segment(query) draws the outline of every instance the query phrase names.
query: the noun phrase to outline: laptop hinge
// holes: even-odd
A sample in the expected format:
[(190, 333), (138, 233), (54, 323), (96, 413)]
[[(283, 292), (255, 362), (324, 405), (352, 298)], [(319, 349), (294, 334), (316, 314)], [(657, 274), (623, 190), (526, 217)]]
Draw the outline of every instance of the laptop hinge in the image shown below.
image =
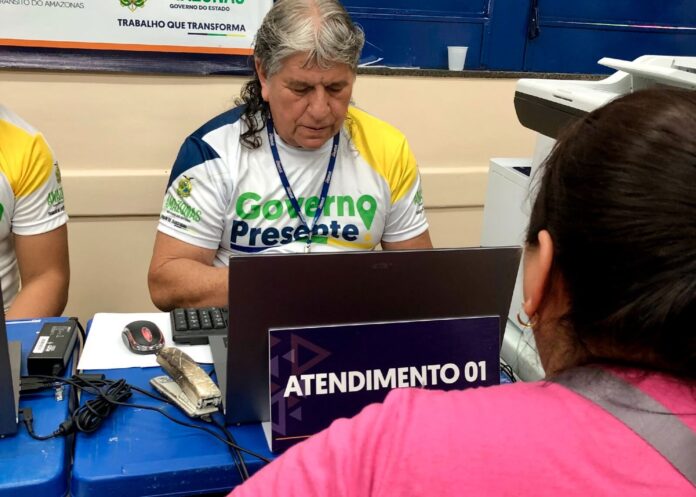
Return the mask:
[(0, 385), (0, 436), (12, 435), (17, 432), (20, 382), (21, 352), (21, 342), (17, 341), (8, 342), (9, 364), (4, 367), (9, 366), (9, 375), (5, 372), (0, 371), (0, 376), (7, 375)]

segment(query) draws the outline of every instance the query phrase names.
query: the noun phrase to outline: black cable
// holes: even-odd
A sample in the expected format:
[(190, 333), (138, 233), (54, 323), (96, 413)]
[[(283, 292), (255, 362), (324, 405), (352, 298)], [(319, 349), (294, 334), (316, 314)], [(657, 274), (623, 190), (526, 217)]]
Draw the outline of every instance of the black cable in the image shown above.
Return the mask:
[[(246, 481), (249, 477), (249, 473), (240, 450), (234, 448), (228, 445), (228, 447), (232, 455), (233, 460), (241, 478), (241, 481)], [(234, 444), (238, 444), (230, 431), (223, 424), (219, 424), (211, 415), (205, 415), (200, 418), (201, 420), (212, 423), (224, 433), (228, 441)], [(173, 406), (178, 407), (174, 402), (167, 398), (160, 397), (136, 386), (131, 386), (132, 389), (152, 398), (169, 404)]]
[[(113, 410), (114, 406), (122, 406), (158, 412), (168, 419), (177, 424), (206, 432), (237, 451), (245, 453), (269, 464), (269, 459), (255, 452), (240, 446), (232, 439), (224, 438), (214, 431), (206, 427), (180, 421), (158, 407), (123, 402), (132, 396), (131, 390), (135, 390), (157, 400), (173, 405), (168, 399), (161, 398), (137, 387), (129, 385), (122, 379), (117, 381), (106, 379), (86, 379), (78, 375), (71, 378), (63, 378), (45, 375), (33, 375), (25, 379), (43, 379), (48, 381), (46, 386), (52, 386), (57, 382), (64, 382), (97, 397), (88, 401), (75, 411), (72, 416), (62, 423), (59, 429), (50, 435), (42, 437), (33, 433), (33, 423), (30, 435), (34, 438), (42, 440), (70, 433), (75, 430), (87, 432), (93, 432)], [(102, 391), (103, 387), (107, 387), (106, 392)], [(51, 384), (47, 384), (51, 380)]]
[[(33, 417), (30, 409), (24, 419), (27, 430), (32, 437), (38, 440), (45, 440), (63, 435), (67, 436), (76, 431), (90, 433), (96, 431), (103, 420), (107, 418), (118, 404), (136, 408), (135, 404), (124, 403), (131, 395), (131, 389), (156, 400), (172, 405), (176, 404), (169, 399), (164, 398), (137, 387), (126, 384), (123, 379), (116, 382), (105, 380), (103, 375), (76, 375), (71, 379), (55, 378), (73, 386), (71, 394), (72, 407), (70, 413), (70, 417), (60, 425), (59, 429), (47, 436), (36, 435), (33, 430)], [(238, 446), (232, 434), (225, 426), (218, 423), (210, 416), (206, 416), (201, 419), (213, 424), (225, 434), (226, 441), (222, 439), (213, 432), (206, 431), (227, 444), (242, 481), (246, 481), (250, 477), (241, 451), (247, 452), (265, 462), (270, 462), (261, 456)], [(24, 392), (55, 386), (54, 377), (37, 375), (23, 379), (23, 388)], [(78, 390), (83, 390), (96, 395), (96, 399), (91, 399), (81, 406), (76, 407)], [(181, 422), (170, 416), (158, 408), (149, 408), (145, 406), (139, 406), (149, 410), (155, 410), (176, 423), (198, 429), (202, 427)], [(84, 343), (86, 339), (86, 333), (76, 317), (72, 317), (68, 319), (74, 322), (78, 329)], [(104, 392), (100, 389), (105, 386), (109, 388)]]
[[(241, 481), (243, 482), (247, 480), (250, 476), (242, 453), (237, 449), (230, 447), (230, 451), (240, 474)], [(222, 431), (225, 435), (228, 441), (238, 445), (232, 433), (228, 430), (224, 424), (220, 423), (211, 416), (207, 416), (202, 419), (210, 422)]]
[(217, 433), (205, 427), (183, 422), (171, 416), (167, 412), (155, 407), (136, 404), (114, 402), (115, 404), (130, 407), (159, 412), (161, 414), (172, 421), (180, 425), (196, 429), (206, 432), (231, 447), (235, 449), (250, 455), (266, 463), (270, 463), (270, 460), (261, 455), (227, 440), (218, 435)]
[(500, 368), (510, 379), (512, 383), (516, 382), (518, 380), (516, 380), (514, 372), (511, 366), (501, 360), (500, 363)]
[(88, 400), (77, 408), (70, 419), (72, 419), (77, 430), (86, 433), (91, 433), (97, 430), (101, 424), (103, 420), (110, 416), (117, 404), (130, 398), (132, 394), (130, 386), (122, 379), (107, 386), (104, 391), (100, 391), (97, 397)]
[[(249, 473), (240, 450), (232, 447), (228, 445), (233, 458), (233, 461), (240, 475), (241, 480), (244, 481), (249, 478)], [(173, 406), (178, 407), (174, 402), (169, 399), (162, 397), (135, 386), (130, 385), (130, 388), (153, 399), (166, 403)], [(236, 441), (231, 433), (224, 426), (219, 424), (210, 416), (204, 416), (199, 419), (213, 424), (222, 430), (229, 442), (236, 444)], [(158, 412), (166, 416), (165, 413), (157, 408)], [(196, 425), (191, 425), (191, 427), (196, 427)], [(128, 404), (126, 405), (130, 406), (133, 404)]]
[(68, 321), (73, 321), (76, 325), (83, 339), (83, 344), (86, 339), (86, 333), (83, 327), (79, 321), (79, 318), (75, 317), (70, 317), (69, 316)]
[(158, 412), (175, 423), (183, 426), (200, 430), (206, 432), (231, 447), (235, 449), (248, 454), (264, 462), (269, 463), (270, 460), (261, 455), (227, 440), (218, 435), (217, 433), (203, 426), (200, 426), (188, 423), (178, 420), (159, 408), (145, 405), (117, 402), (112, 401), (115, 405), (119, 405)]
[(88, 378), (78, 375), (71, 378), (62, 378), (46, 375), (34, 375), (26, 379), (37, 379), (51, 382), (50, 387), (59, 382), (71, 385), (74, 389), (93, 393), (97, 397), (89, 400), (71, 412), (69, 418), (64, 421), (58, 431), (62, 429), (62, 434), (67, 434), (79, 431), (91, 433), (97, 430), (103, 420), (109, 416), (114, 408), (113, 401), (122, 401), (127, 399), (132, 395), (130, 387), (124, 380), (115, 381), (96, 378), (86, 379)]
[[(232, 459), (239, 474), (240, 479), (243, 483), (249, 476), (245, 476), (246, 470), (245, 463), (244, 465), (243, 457), (240, 452), (228, 446)], [(202, 420), (208, 422), (213, 423), (213, 418), (209, 415), (200, 416)], [(234, 442), (230, 437), (226, 431), (225, 436), (229, 442)]]
[(34, 439), (38, 440), (43, 441), (64, 435), (63, 431), (60, 427), (50, 435), (42, 436), (38, 435), (34, 432), (33, 425), (33, 417), (32, 408), (26, 408), (19, 409), (19, 413), (22, 415), (22, 419), (29, 435)]

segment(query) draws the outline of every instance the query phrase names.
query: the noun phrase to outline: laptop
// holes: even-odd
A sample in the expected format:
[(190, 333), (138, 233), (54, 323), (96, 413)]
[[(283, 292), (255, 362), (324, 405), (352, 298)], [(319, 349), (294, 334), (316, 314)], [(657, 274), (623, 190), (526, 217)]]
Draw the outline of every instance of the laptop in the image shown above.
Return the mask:
[(231, 257), (229, 264), (229, 328), (227, 337), (209, 337), (217, 377), (222, 392), (226, 424), (263, 422), (269, 420), (269, 370), (268, 329), (274, 328), (431, 319), (470, 316), (498, 315), (504, 317), (500, 321), (500, 339), (504, 331), (521, 252), (520, 247), (445, 249), (238, 256)]
[(21, 348), (21, 342), (18, 341), (8, 342), (2, 294), (1, 290), (0, 293), (0, 338), (0, 437), (15, 434), (18, 428), (19, 388), (20, 382)]

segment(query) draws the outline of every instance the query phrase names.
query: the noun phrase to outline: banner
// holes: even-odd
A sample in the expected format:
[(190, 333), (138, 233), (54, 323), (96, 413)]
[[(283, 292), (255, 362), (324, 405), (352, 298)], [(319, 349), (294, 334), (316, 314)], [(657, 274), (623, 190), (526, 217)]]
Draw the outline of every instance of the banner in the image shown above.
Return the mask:
[(500, 380), (499, 367), (499, 318), (495, 316), (400, 322), (375, 323), (304, 328), (269, 329), (269, 358), (271, 422), (264, 425), (272, 452), (281, 451), (321, 430), (340, 417), (352, 417), (368, 404), (382, 401), (391, 389), (410, 387), (447, 390), (498, 384)]
[(0, 0), (0, 46), (28, 47), (159, 52), (172, 52), (237, 55), (250, 55), (255, 34), (263, 18), (272, 5), (272, 0)]

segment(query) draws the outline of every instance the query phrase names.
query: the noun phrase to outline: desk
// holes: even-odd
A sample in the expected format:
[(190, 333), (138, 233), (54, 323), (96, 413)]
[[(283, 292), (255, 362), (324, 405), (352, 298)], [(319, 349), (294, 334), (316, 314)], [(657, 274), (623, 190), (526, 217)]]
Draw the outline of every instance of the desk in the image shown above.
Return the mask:
[[(119, 406), (94, 434), (79, 434), (76, 438), (71, 491), (73, 497), (142, 496), (179, 496), (221, 492), (227, 492), (240, 482), (239, 475), (226, 445), (204, 432), (178, 425), (156, 412)], [(166, 373), (158, 368), (136, 368), (88, 371), (90, 373), (103, 373), (110, 379), (125, 379), (127, 383), (156, 393), (149, 385), (149, 379)], [(260, 425), (247, 425), (230, 429), (239, 445), (267, 457), (272, 457)], [(163, 404), (135, 391), (128, 402), (159, 407)], [(182, 421), (196, 423), (173, 406), (165, 405), (164, 410)], [(263, 463), (250, 456), (244, 456), (250, 473), (259, 469)], [(201, 425), (216, 429), (202, 421)], [(209, 372), (213, 369), (206, 365), (205, 370)]]
[[(63, 436), (43, 441), (33, 440), (22, 423), (17, 434), (0, 440), (0, 497), (44, 496), (59, 497), (67, 495), (68, 489), (69, 460), (68, 449), (69, 445)], [(20, 397), (20, 408), (29, 407), (33, 412), (35, 433), (46, 436), (57, 429), (59, 424), (67, 418), (69, 409), (68, 400), (69, 390), (66, 386), (63, 401), (56, 402), (53, 391), (45, 391)], [(66, 318), (49, 318), (42, 320), (20, 321), (9, 321), (6, 326), (9, 340), (20, 340), (22, 345), (21, 375), (27, 375), (26, 359), (35, 340), (35, 336), (45, 322), (63, 322)]]
[[(76, 437), (71, 484), (72, 497), (147, 496), (180, 496), (227, 492), (241, 482), (228, 446), (208, 433), (176, 424), (159, 413), (145, 409), (119, 406), (102, 423), (96, 432), (89, 434), (79, 433)], [(152, 393), (156, 393), (149, 383), (149, 379), (166, 373), (159, 367), (89, 370), (85, 372), (103, 374), (111, 380), (123, 379), (127, 383)], [(238, 426), (231, 429), (239, 445), (272, 460), (261, 424)], [(212, 426), (203, 422), (193, 421), (177, 408), (134, 391), (128, 402), (161, 409), (177, 419), (189, 423), (196, 423), (217, 430)], [(262, 462), (245, 454), (244, 458), (251, 474), (262, 466)], [(91, 329), (88, 341), (93, 339), (95, 333), (115, 333), (119, 331)], [(118, 338), (112, 342), (114, 347), (124, 347)], [(210, 373), (213, 367), (207, 365), (203, 368)]]
[[(184, 496), (228, 491), (241, 482), (227, 447), (209, 434), (175, 424), (158, 413), (134, 408), (118, 407), (95, 434), (77, 434), (71, 488), (73, 497), (146, 496)], [(238, 444), (271, 459), (275, 457), (270, 452), (260, 424), (253, 424), (230, 428)], [(87, 372), (104, 374), (111, 379), (124, 379), (130, 384), (155, 392), (148, 383), (150, 378), (166, 373), (160, 368), (130, 368)], [(129, 402), (154, 406), (162, 404), (135, 391)], [(251, 474), (259, 469), (263, 463), (245, 454), (245, 461)], [(193, 422), (175, 407), (167, 405), (164, 409), (170, 414), (185, 422)], [(501, 372), (501, 383), (509, 382), (509, 378)], [(209, 366), (204, 366), (207, 373), (213, 369)]]

